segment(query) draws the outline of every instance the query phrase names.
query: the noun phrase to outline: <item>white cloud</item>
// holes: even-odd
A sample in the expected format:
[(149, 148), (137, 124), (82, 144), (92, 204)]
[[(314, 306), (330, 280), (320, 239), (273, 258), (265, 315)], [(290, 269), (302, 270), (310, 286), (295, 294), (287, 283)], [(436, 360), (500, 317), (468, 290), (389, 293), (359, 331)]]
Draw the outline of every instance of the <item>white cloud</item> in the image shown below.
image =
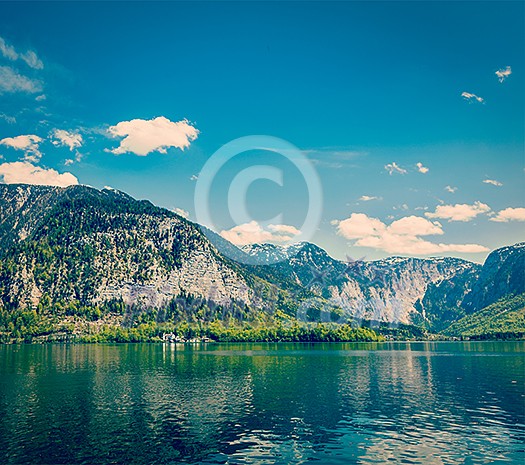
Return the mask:
[(507, 66), (507, 67), (503, 69), (499, 69), (499, 70), (495, 72), (498, 78), (500, 83), (503, 83), (506, 78), (512, 74), (512, 71), (510, 66)]
[(39, 185), (47, 185), (65, 187), (78, 184), (78, 179), (72, 174), (68, 172), (62, 174), (53, 169), (47, 169), (36, 166), (28, 162), (13, 162), (0, 164), (0, 176), (5, 184), (14, 184), (19, 183)]
[(461, 96), (465, 98), (464, 99), (470, 102), (474, 101), (474, 100), (480, 103), (481, 103), (485, 102), (483, 98), (478, 96), (475, 94), (467, 92), (462, 92)]
[(188, 219), (189, 217), (189, 212), (183, 209), (177, 207), (173, 209), (173, 212), (182, 217)]
[(409, 210), (409, 206), (405, 203), (405, 204), (394, 206), (391, 208), (394, 210), (402, 210), (406, 211)]
[(366, 214), (360, 213), (353, 213), (350, 217), (344, 220), (335, 222), (338, 234), (339, 234), (347, 239), (359, 239), (370, 236), (381, 236), (386, 230), (386, 225), (378, 219), (368, 217)]
[(525, 208), (512, 208), (510, 207), (505, 209), (498, 212), (497, 215), (491, 218), (490, 221), (498, 222), (521, 221), (525, 221)]
[(484, 183), (499, 187), (503, 186), (504, 185), (500, 182), (496, 180), (488, 179), (483, 180), (483, 184)]
[(388, 228), (388, 232), (392, 234), (409, 236), (412, 235), (419, 236), (438, 235), (442, 235), (443, 231), (440, 224), (437, 222), (432, 222), (422, 217), (414, 216), (408, 216), (392, 222)]
[(41, 101), (45, 101), (47, 98), (45, 94), (42, 94), (38, 96), (35, 99), (35, 100), (40, 102)]
[(16, 72), (13, 68), (6, 66), (0, 66), (0, 94), (5, 93), (12, 93), (19, 92), (34, 93), (42, 91), (42, 86), (40, 82), (36, 80), (33, 80)]
[(418, 169), (419, 172), (425, 174), (429, 172), (429, 168), (424, 166), (423, 165), (421, 162), (418, 162), (416, 165)]
[(56, 139), (52, 141), (53, 145), (58, 146), (63, 146), (68, 147), (71, 151), (82, 146), (83, 140), (82, 135), (78, 133), (73, 132), (69, 132), (65, 130), (56, 129), (52, 132), (51, 137)]
[(240, 246), (249, 244), (269, 242), (285, 242), (290, 240), (301, 232), (294, 227), (289, 225), (282, 225), (278, 224), (274, 225), (270, 225), (265, 229), (257, 221), (251, 221), (251, 222), (236, 226), (228, 230), (221, 231), (220, 235), (224, 238), (236, 245)]
[(376, 196), (372, 196), (364, 195), (359, 198), (360, 201), (366, 201), (364, 202), (376, 200), (380, 200), (383, 198)]
[(18, 54), (13, 46), (7, 44), (5, 40), (1, 37), (0, 38), (0, 51), (4, 57), (13, 61), (17, 60), (18, 58)]
[(367, 155), (366, 152), (334, 147), (322, 147), (322, 148), (302, 150), (302, 152), (310, 159), (312, 163), (318, 166), (335, 169), (339, 169), (345, 167), (350, 167), (355, 163), (355, 159)]
[(449, 221), (457, 221), (466, 222), (471, 220), (481, 214), (489, 212), (491, 210), (489, 206), (478, 201), (471, 205), (466, 204), (446, 205), (438, 205), (434, 213), (430, 212), (424, 214), (429, 218), (437, 218), (446, 219)]
[(5, 121), (9, 124), (14, 124), (16, 123), (16, 119), (14, 116), (10, 116), (3, 113), (0, 113), (0, 119), (6, 120)]
[(34, 69), (43, 69), (44, 65), (35, 52), (31, 50), (22, 53), (18, 53), (14, 47), (6, 42), (1, 36), (0, 39), (0, 53), (6, 58), (13, 61), (20, 59), (26, 63), (30, 67)]
[(35, 135), (22, 135), (10, 138), (5, 138), (0, 140), (0, 144), (10, 147), (16, 150), (22, 150), (25, 154), (24, 159), (27, 161), (32, 161), (34, 162), (39, 161), (42, 155), (39, 149), (39, 143), (43, 141), (41, 138)]
[(34, 69), (41, 69), (45, 68), (43, 63), (38, 57), (34, 51), (30, 50), (20, 55), (20, 59), (21, 59), (30, 67)]
[(475, 244), (455, 244), (433, 243), (419, 236), (444, 235), (441, 225), (437, 222), (432, 222), (422, 217), (412, 216), (404, 217), (387, 225), (378, 219), (369, 217), (361, 213), (353, 213), (350, 217), (342, 221), (331, 222), (336, 225), (338, 234), (348, 239), (355, 241), (353, 245), (378, 249), (390, 253), (421, 255), (450, 252), (475, 253), (489, 251), (486, 247)]
[(392, 162), (384, 166), (384, 167), (389, 173), (391, 175), (395, 172), (399, 173), (400, 174), (406, 174), (407, 172), (408, 171), (404, 169), (399, 166), (396, 162)]
[(121, 122), (114, 126), (111, 126), (108, 130), (109, 134), (114, 137), (124, 137), (119, 146), (109, 152), (116, 154), (122, 154), (128, 152), (141, 156), (145, 156), (150, 153), (156, 151), (165, 154), (168, 148), (173, 147), (183, 150), (191, 145), (189, 144), (198, 137), (199, 131), (186, 120), (173, 122), (164, 117), (158, 117), (151, 120), (134, 119), (134, 120)]
[(447, 192), (451, 193), (455, 193), (456, 192), (458, 188), (457, 187), (453, 187), (448, 185), (444, 188)]
[(267, 226), (269, 230), (275, 233), (282, 234), (288, 234), (294, 236), (295, 236), (301, 233), (298, 229), (291, 225), (277, 224), (271, 224)]

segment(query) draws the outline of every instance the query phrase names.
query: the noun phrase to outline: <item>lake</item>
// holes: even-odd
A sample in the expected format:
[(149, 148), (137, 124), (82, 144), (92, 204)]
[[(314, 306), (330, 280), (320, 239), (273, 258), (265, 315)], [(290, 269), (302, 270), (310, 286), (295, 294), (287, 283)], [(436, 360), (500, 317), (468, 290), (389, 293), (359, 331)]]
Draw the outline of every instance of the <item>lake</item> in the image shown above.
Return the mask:
[(315, 461), (323, 465), (388, 463), (435, 464), (523, 463), (525, 433), (524, 342), (426, 342), (417, 343), (265, 344), (203, 344), (194, 346), (154, 344), (92, 345), (28, 345), (0, 346), (0, 464), (166, 464), (189, 463), (222, 464), (296, 464)]

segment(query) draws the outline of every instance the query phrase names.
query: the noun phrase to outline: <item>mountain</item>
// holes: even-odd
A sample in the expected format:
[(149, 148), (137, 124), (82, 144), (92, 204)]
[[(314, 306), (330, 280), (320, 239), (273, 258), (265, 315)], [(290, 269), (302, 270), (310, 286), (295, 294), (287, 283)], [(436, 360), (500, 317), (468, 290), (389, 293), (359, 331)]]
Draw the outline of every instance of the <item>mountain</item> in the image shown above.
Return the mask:
[(422, 317), (421, 324), (429, 329), (436, 332), (445, 328), (455, 321), (463, 317), (467, 312), (463, 306), (465, 298), (476, 284), (482, 269), (480, 265), (467, 262), (461, 267), (451, 276), (429, 284), (422, 298), (415, 305), (420, 312)]
[[(257, 245), (242, 249), (251, 254), (258, 253), (258, 259), (262, 261), (267, 257), (271, 260), (282, 256), (283, 262), (268, 266), (272, 271), (265, 274), (266, 279), (275, 283), (280, 283), (285, 279), (293, 282), (336, 306), (342, 307), (345, 315), (355, 319), (380, 321), (420, 325), (431, 329), (442, 328), (446, 323), (456, 319), (439, 311), (444, 301), (449, 309), (460, 304), (481, 270), (481, 265), (455, 258), (432, 258), (426, 259), (395, 257), (375, 261), (349, 260), (345, 262), (334, 259), (318, 246), (308, 243), (302, 243), (294, 247), (264, 246)], [(429, 298), (434, 293), (435, 299)]]
[(223, 257), (210, 243), (199, 227), (170, 211), (153, 206), (149, 201), (138, 201), (123, 193), (113, 190), (98, 190), (83, 186), (61, 188), (18, 185), (0, 185), (0, 234), (2, 245), (0, 252), (0, 300), (6, 306), (12, 308), (37, 305), (44, 295), (51, 301), (77, 301), (90, 306), (121, 298), (128, 305), (139, 304), (145, 307), (160, 306), (181, 294), (205, 297), (220, 303), (236, 300), (250, 304), (255, 295), (237, 264)]
[(386, 326), (413, 325), (435, 332), (442, 331), (465, 316), (472, 315), (502, 298), (525, 292), (524, 267), (525, 244), (521, 243), (493, 251), (483, 266), (457, 258), (417, 258), (395, 257), (373, 261), (354, 259), (336, 260), (315, 244), (304, 242), (287, 246), (258, 244), (237, 248), (220, 236), (169, 211), (115, 190), (99, 190), (85, 186), (57, 187), (0, 184), (0, 307), (9, 311), (36, 308), (50, 314), (90, 315), (94, 318), (117, 309), (132, 308), (135, 316), (142, 321), (148, 312), (181, 321), (212, 321), (220, 310), (238, 320), (265, 321), (269, 318), (301, 319), (311, 321), (348, 322), (375, 322)]
[(514, 245), (500, 248), (490, 253), (487, 258), (480, 273), (479, 277), (473, 285), (471, 290), (463, 301), (462, 306), (467, 313), (472, 313), (489, 305), (508, 295), (517, 295), (525, 292), (525, 241)]
[(525, 243), (519, 243), (512, 246), (503, 247), (490, 253), (477, 277), (464, 297), (463, 301), (457, 303), (457, 315), (463, 314), (463, 318), (455, 318), (443, 329), (443, 334), (450, 336), (465, 337), (473, 339), (510, 338), (525, 338)]
[(525, 294), (520, 294), (515, 296), (510, 296), (502, 298), (484, 308), (453, 323), (443, 331), (444, 335), (473, 339), (512, 339), (525, 337)]
[(280, 246), (269, 243), (257, 244), (250, 244), (241, 247), (241, 250), (247, 255), (253, 259), (250, 263), (260, 265), (265, 265), (278, 262), (287, 261), (292, 257), (296, 255), (301, 248), (308, 244), (304, 242), (301, 242), (285, 246)]
[(358, 320), (411, 324), (436, 332), (443, 330), (456, 321), (486, 307), (502, 298), (525, 293), (525, 243), (520, 243), (495, 250), (487, 258), (483, 265), (456, 258), (430, 258), (426, 259), (395, 257), (374, 261), (355, 260), (348, 258), (346, 262), (335, 260), (315, 244), (301, 243), (293, 246), (283, 247), (268, 244), (247, 246), (242, 249), (262, 262), (282, 259), (278, 264), (255, 267), (260, 270), (266, 268), (271, 269), (263, 275), (270, 282), (281, 283), (286, 279), (325, 299), (334, 306), (342, 307), (345, 315)]

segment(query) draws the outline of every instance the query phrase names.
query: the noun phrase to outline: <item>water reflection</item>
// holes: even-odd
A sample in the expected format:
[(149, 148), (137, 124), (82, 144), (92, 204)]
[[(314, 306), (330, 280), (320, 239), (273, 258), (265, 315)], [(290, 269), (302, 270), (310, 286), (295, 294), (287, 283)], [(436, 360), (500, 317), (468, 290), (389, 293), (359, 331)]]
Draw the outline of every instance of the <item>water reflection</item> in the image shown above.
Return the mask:
[(200, 347), (165, 345), (61, 345), (0, 347), (0, 463), (68, 464), (271, 463), (291, 464), (317, 460), (324, 464), (379, 463), (488, 463), (524, 460), (524, 343), (311, 344), (204, 345)]

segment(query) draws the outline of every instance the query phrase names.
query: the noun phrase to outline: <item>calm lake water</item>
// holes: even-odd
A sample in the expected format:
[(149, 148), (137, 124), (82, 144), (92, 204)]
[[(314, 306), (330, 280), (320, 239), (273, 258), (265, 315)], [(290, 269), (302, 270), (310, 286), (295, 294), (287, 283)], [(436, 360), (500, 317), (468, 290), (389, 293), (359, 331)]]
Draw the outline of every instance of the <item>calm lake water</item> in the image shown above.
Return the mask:
[(237, 464), (275, 463), (294, 464), (316, 461), (322, 465), (388, 463), (435, 464), (523, 463), (525, 456), (524, 342), (455, 343), (325, 344), (253, 344), (182, 346), (156, 344), (113, 345), (46, 345), (0, 346), (0, 464), (173, 464), (180, 463)]

